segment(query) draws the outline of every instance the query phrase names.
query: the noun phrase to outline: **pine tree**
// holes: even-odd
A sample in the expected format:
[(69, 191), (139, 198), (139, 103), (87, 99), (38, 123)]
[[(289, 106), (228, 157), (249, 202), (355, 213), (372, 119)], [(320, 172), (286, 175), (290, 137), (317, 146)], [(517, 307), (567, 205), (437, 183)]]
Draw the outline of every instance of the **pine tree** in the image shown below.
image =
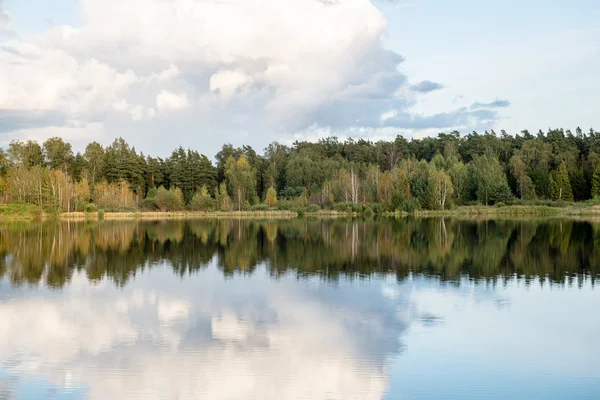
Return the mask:
[(554, 198), (556, 200), (573, 201), (573, 195), (569, 179), (566, 163), (562, 162), (558, 170), (553, 172), (553, 178), (555, 183)]
[(600, 198), (600, 163), (596, 168), (593, 174), (592, 179), (592, 198), (596, 199)]

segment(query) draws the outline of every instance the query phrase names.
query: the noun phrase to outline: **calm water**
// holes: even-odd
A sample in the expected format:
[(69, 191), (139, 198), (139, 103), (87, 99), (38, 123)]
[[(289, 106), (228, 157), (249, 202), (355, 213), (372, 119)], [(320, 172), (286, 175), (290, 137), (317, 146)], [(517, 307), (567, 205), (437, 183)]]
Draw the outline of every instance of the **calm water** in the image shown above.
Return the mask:
[(235, 221), (62, 223), (0, 225), (0, 399), (320, 399), (600, 399), (600, 289), (594, 286), (600, 271), (600, 224), (566, 221), (465, 221), (430, 219), (394, 221), (322, 221), (300, 220), (276, 222)]

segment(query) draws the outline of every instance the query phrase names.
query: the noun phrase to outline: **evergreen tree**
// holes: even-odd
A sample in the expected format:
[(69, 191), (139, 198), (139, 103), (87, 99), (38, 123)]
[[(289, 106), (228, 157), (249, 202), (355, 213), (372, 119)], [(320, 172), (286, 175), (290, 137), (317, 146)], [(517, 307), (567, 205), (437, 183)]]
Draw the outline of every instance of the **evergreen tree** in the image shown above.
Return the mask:
[(569, 172), (569, 178), (573, 194), (573, 199), (576, 201), (582, 201), (588, 199), (590, 196), (590, 188), (587, 183), (585, 179), (584, 172), (583, 168), (578, 168)]
[(591, 190), (592, 198), (596, 199), (600, 198), (600, 163), (596, 168), (593, 174), (592, 181)]
[(571, 187), (567, 170), (566, 164), (563, 160), (558, 169), (552, 172), (552, 177), (554, 181), (553, 198), (555, 200), (573, 201), (573, 195)]

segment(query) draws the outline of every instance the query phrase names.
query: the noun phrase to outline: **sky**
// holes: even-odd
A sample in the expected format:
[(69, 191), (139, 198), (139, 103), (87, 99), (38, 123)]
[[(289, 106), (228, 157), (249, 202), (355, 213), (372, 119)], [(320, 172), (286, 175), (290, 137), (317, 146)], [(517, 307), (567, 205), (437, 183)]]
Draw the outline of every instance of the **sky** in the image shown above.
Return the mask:
[(545, 0), (486, 2), (468, 0), (155, 0), (0, 0), (0, 147), (15, 139), (41, 141), (54, 136), (63, 137), (81, 151), (90, 140), (108, 144), (119, 135), (144, 152), (164, 157), (180, 144), (213, 156), (224, 143), (249, 144), (260, 150), (273, 141), (289, 144), (296, 140), (315, 140), (330, 135), (378, 140), (403, 135), (410, 139), (456, 130), (463, 132), (505, 129), (509, 134), (552, 128), (600, 128), (600, 78), (600, 2), (589, 0)]

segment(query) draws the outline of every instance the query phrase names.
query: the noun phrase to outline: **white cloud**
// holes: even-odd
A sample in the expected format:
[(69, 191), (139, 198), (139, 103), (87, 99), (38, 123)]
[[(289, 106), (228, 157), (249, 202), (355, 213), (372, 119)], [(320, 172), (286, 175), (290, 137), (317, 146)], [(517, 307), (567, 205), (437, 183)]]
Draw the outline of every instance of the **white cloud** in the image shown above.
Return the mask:
[(81, 147), (85, 146), (90, 141), (101, 140), (107, 136), (105, 126), (99, 122), (67, 121), (64, 125), (58, 126), (50, 126), (22, 129), (15, 130), (0, 136), (0, 146), (7, 146), (11, 140), (35, 140), (41, 143), (49, 138), (58, 136)]
[[(398, 69), (402, 56), (383, 48), (387, 21), (370, 0), (342, 0), (331, 2), (306, 0), (81, 0), (80, 5), (86, 22), (79, 28), (59, 26), (37, 35), (8, 41), (0, 51), (0, 110), (61, 112), (68, 121), (100, 122), (106, 126), (106, 143), (121, 134), (142, 150), (164, 152), (169, 145), (209, 146), (209, 155), (229, 139), (243, 137), (256, 146), (302, 131), (315, 124), (337, 130), (363, 126), (377, 129), (381, 124), (380, 115), (391, 110), (404, 112), (414, 100), (405, 98), (406, 76)], [(400, 129), (405, 122), (389, 120)]]
[(185, 93), (181, 94), (177, 94), (169, 92), (170, 91), (162, 90), (158, 95), (156, 99), (156, 105), (159, 110), (164, 111), (173, 111), (180, 110), (185, 108), (190, 104)]

